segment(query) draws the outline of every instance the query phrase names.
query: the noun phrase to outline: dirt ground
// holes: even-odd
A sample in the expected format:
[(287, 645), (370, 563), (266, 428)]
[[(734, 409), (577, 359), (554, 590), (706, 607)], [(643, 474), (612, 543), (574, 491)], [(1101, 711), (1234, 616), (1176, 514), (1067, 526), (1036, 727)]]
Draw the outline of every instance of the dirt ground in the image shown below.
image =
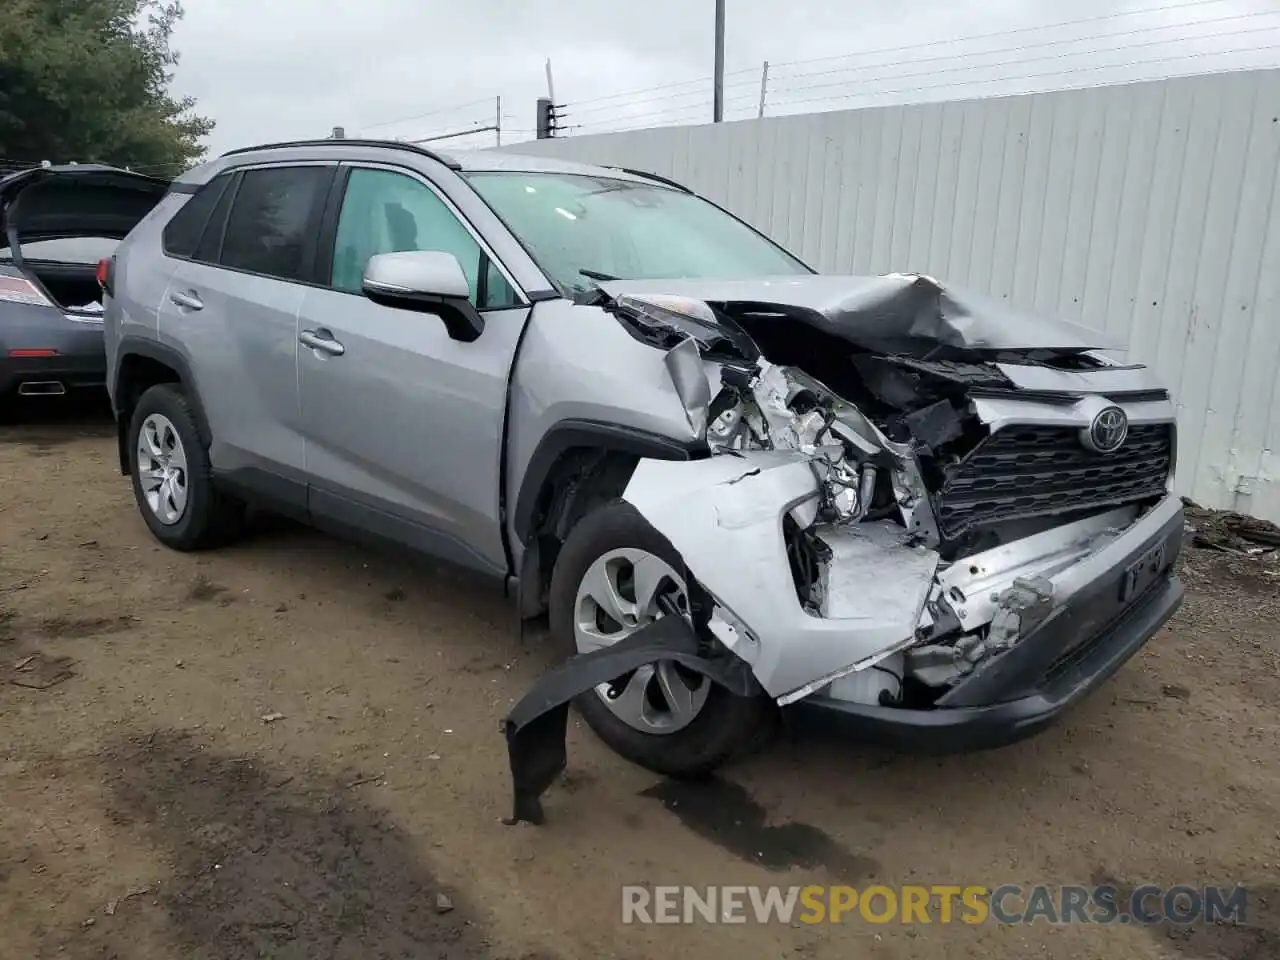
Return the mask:
[[(1278, 960), (1280, 949), (1280, 581), (1267, 563), (1198, 549), (1185, 556), (1189, 598), (1169, 629), (1063, 723), (1029, 743), (972, 757), (914, 758), (785, 737), (706, 786), (673, 785), (624, 763), (571, 721), (569, 774), (547, 794), (547, 825), (504, 827), (510, 792), (500, 717), (549, 661), (538, 636), (520, 637), (512, 610), (496, 588), (455, 573), (416, 567), (282, 523), (268, 523), (239, 547), (199, 556), (167, 552), (151, 539), (115, 466), (113, 428), (101, 411), (58, 408), (0, 428), (0, 958), (506, 958), (705, 957), (1074, 958)], [(796, 884), (1244, 883), (1254, 888), (1248, 925), (1180, 928), (895, 924), (622, 926), (621, 885)]]

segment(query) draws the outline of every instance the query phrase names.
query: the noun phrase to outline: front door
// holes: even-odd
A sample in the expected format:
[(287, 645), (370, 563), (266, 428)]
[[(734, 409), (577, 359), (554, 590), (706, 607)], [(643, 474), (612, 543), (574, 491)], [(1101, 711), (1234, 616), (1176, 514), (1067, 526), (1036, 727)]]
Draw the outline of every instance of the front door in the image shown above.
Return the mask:
[[(397, 169), (353, 166), (344, 170), (347, 178), (336, 226), (329, 286), (308, 288), (300, 313), (300, 333), (325, 347), (299, 347), (299, 369), (310, 508), (316, 519), (389, 537), (436, 556), (492, 573), (507, 573), (499, 509), (499, 486), (508, 379), (529, 307), (457, 211), (420, 175)], [(474, 343), (454, 341), (437, 316), (376, 305), (360, 292), (365, 263), (373, 254), (411, 250), (443, 251), (455, 255), (469, 280), (472, 301), (485, 316), (486, 328)]]

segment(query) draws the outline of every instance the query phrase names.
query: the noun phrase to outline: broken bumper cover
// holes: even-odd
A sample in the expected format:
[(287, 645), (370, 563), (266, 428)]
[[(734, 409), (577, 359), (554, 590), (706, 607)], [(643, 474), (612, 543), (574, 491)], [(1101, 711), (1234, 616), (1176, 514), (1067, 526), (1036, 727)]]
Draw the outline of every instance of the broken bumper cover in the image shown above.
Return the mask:
[(787, 718), (795, 727), (823, 736), (842, 736), (919, 752), (950, 753), (1004, 746), (1035, 734), (1111, 676), (1163, 626), (1182, 603), (1183, 587), (1173, 572), (1183, 539), (1183, 512), (1176, 497), (1169, 497), (1140, 521), (1128, 534), (1064, 573), (1068, 577), (1081, 580), (1072, 595), (1012, 649), (986, 663), (942, 697), (934, 709), (920, 710), (860, 704), (815, 694), (788, 707)]

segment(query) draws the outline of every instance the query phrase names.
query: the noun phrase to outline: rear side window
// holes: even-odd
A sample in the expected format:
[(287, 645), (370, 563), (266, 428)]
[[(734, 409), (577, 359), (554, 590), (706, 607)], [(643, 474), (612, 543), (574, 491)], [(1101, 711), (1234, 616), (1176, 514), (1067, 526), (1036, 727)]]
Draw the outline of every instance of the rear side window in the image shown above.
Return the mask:
[(208, 220), (196, 249), (193, 259), (199, 262), (214, 264), (218, 261), (230, 207), (237, 193), (236, 179), (233, 174), (229, 178), (229, 184), (222, 192)]
[(267, 168), (245, 171), (233, 202), (222, 242), (220, 265), (289, 280), (301, 280), (309, 270), (308, 251), (314, 249), (315, 226), (333, 169), (321, 166)]
[(164, 228), (162, 236), (163, 249), (168, 255), (184, 258), (193, 257), (211, 213), (224, 193), (231, 179), (230, 174), (221, 174), (200, 188), (195, 193), (178, 211)]

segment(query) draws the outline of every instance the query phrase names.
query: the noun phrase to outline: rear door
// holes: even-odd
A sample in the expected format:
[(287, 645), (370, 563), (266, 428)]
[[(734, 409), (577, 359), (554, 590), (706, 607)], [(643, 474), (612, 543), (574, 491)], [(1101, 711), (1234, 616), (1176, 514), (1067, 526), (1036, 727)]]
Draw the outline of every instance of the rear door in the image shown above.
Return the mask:
[(234, 174), (221, 192), (189, 256), (181, 256), (190, 239), (181, 228), (165, 240), (180, 259), (161, 306), (160, 337), (187, 355), (212, 434), (211, 459), (221, 477), (300, 510), (305, 509), (304, 442), (300, 423), (297, 360), (298, 313), (314, 270), (320, 216), (336, 166), (322, 163), (294, 163), (246, 168)]
[[(312, 515), (398, 540), (417, 549), (488, 572), (507, 572), (499, 511), (499, 482), (507, 383), (529, 304), (476, 232), (425, 176), (404, 169), (350, 164), (340, 172), (326, 217), (324, 248), (318, 278), (329, 282), (306, 291), (300, 328), (340, 346), (341, 353), (301, 347), (299, 354), (302, 412)], [(471, 283), (471, 298), (487, 320), (483, 333), (472, 343), (454, 341), (436, 316), (375, 305), (360, 292), (365, 263), (374, 253), (434, 249), (455, 255)]]

